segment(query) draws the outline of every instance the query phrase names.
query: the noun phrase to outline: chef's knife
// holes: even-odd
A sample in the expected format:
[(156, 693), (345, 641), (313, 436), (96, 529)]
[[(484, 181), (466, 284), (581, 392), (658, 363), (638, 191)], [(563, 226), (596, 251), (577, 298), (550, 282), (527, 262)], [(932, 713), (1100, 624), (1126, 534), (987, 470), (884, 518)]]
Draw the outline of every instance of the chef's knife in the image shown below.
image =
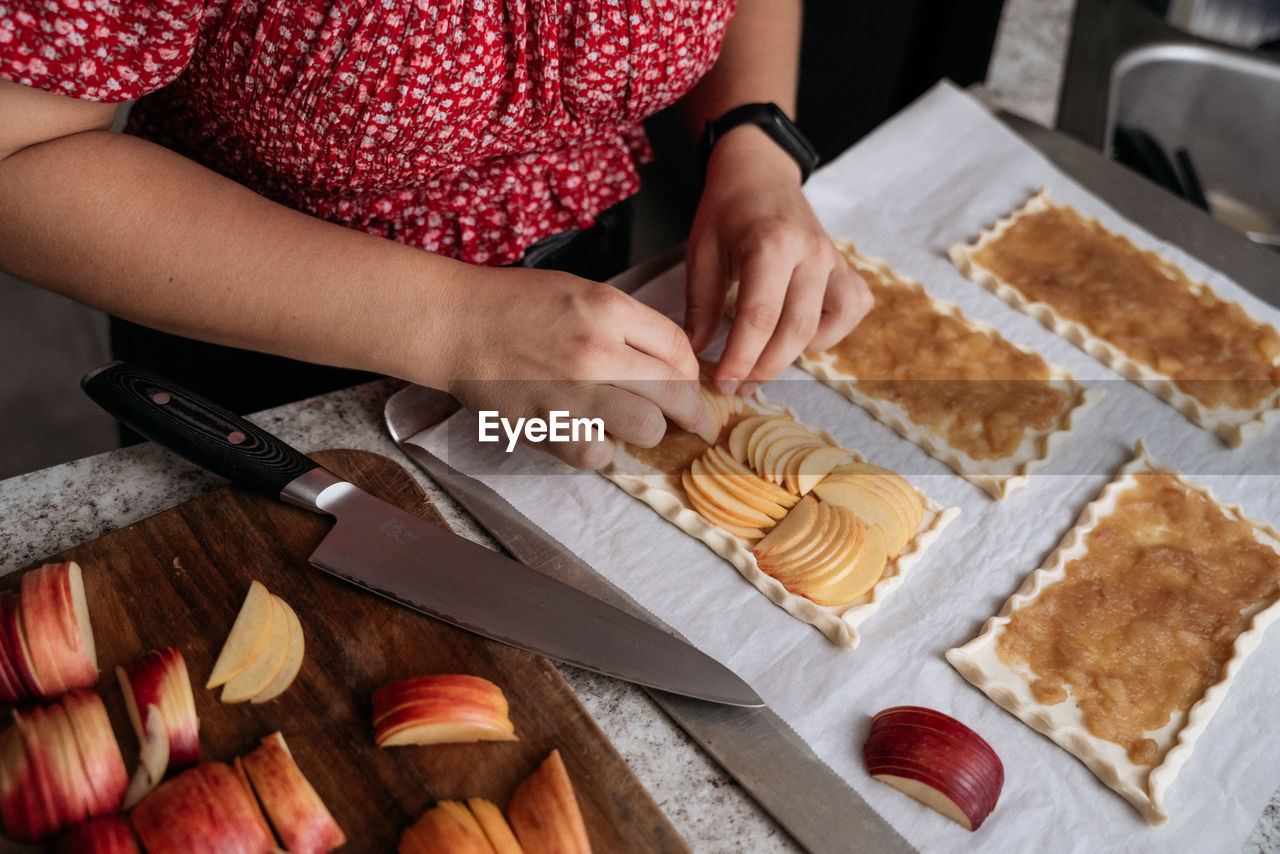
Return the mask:
[(719, 703), (749, 706), (762, 705), (754, 691), (728, 669), (676, 636), (541, 573), (396, 508), (355, 487), (256, 425), (159, 376), (116, 361), (85, 376), (81, 385), (93, 400), (135, 430), (208, 469), (250, 487), (336, 519), (335, 525), (309, 559), (314, 566), (400, 603), (473, 632), (559, 660), (640, 684)]
[[(847, 854), (852, 851), (894, 854), (915, 851), (844, 779), (830, 769), (782, 718), (768, 708), (732, 708), (650, 690), (648, 694), (803, 846), (813, 854)], [(424, 446), (423, 433), (457, 407), (445, 394), (411, 385), (390, 397), (384, 412), (389, 432), (398, 445), (515, 557), (528, 566), (581, 589), (595, 599), (610, 603), (658, 626), (660, 621), (488, 486), (448, 466)]]

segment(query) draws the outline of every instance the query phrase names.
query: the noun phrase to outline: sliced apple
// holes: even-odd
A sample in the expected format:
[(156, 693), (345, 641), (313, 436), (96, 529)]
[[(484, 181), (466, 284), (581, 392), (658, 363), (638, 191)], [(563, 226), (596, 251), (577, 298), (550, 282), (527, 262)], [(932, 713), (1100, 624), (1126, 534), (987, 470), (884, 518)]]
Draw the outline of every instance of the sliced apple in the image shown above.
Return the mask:
[(883, 710), (873, 717), (870, 732), (863, 748), (864, 760), (871, 775), (891, 785), (971, 831), (979, 828), (996, 806), (1003, 784), (1003, 767), (994, 750), (977, 733), (953, 718), (935, 710), (912, 706), (899, 706)]
[(13, 703), (29, 699), (36, 691), (33, 684), (34, 676), (21, 634), (20, 600), (17, 591), (5, 590), (0, 592), (0, 693), (0, 702)]
[(697, 431), (697, 435), (709, 444), (715, 444), (725, 422), (726, 412), (715, 399), (718, 395), (704, 386), (700, 386), (699, 391), (709, 418), (701, 430)]
[(38, 801), (31, 825), (36, 835), (23, 841), (41, 840), (89, 817), (89, 802), (94, 798), (79, 758), (73, 734), (69, 726), (63, 727), (59, 717), (65, 718), (65, 709), (58, 705), (36, 708), (25, 714), (14, 713), (14, 726), (27, 758), (25, 781), (18, 784), (28, 786), (35, 792)]
[(183, 768), (196, 764), (199, 759), (199, 724), (188, 670), (181, 652), (176, 647), (158, 651), (154, 650), (116, 670), (131, 722), (141, 741), (146, 730), (145, 717), (141, 712), (149, 707), (160, 711), (169, 744), (168, 768)]
[(840, 512), (838, 508), (827, 508), (819, 527), (815, 528), (808, 539), (795, 547), (768, 555), (760, 565), (762, 570), (776, 578), (791, 590), (795, 582), (820, 569), (836, 555), (845, 549), (850, 539), (857, 539), (863, 536), (861, 524), (851, 513)]
[(749, 521), (730, 515), (718, 505), (709, 499), (699, 487), (694, 478), (688, 471), (681, 474), (681, 483), (684, 488), (690, 504), (695, 511), (708, 521), (733, 535), (749, 541), (758, 539), (764, 535), (762, 528), (754, 525)]
[(461, 674), (442, 674), (415, 677), (386, 685), (376, 691), (373, 698), (375, 742), (380, 747), (478, 741), (505, 741), (517, 739), (509, 714), (508, 703), (500, 688), (487, 679)]
[(89, 624), (80, 567), (75, 562), (50, 563), (26, 573), (21, 581), (21, 603), (22, 627), (31, 657), (31, 663), (46, 696), (63, 693), (73, 688), (93, 686), (97, 680), (96, 654)]
[(757, 428), (777, 417), (772, 415), (755, 415), (744, 419), (737, 424), (730, 433), (728, 447), (733, 458), (740, 463), (747, 464), (749, 459), (748, 452), (749, 443)]
[(808, 428), (788, 418), (779, 416), (759, 427), (748, 441), (748, 464), (761, 476), (773, 480), (766, 469), (764, 457), (770, 447), (784, 438), (811, 441), (815, 438)]
[(305, 656), (305, 639), (301, 623), (294, 609), (282, 599), (276, 597), (277, 602), (283, 607), (288, 623), (288, 651), (284, 665), (270, 683), (258, 694), (251, 698), (252, 703), (263, 703), (274, 699), (284, 692), (292, 684), (300, 670)]
[(864, 462), (850, 462), (837, 467), (831, 471), (832, 475), (853, 474), (872, 474), (877, 476), (873, 479), (888, 493), (899, 499), (899, 505), (905, 514), (907, 526), (913, 533), (917, 530), (923, 518), (923, 501), (919, 493), (903, 477), (888, 469)]
[(128, 784), (128, 779), (122, 756), (104, 704), (93, 690), (79, 689), (66, 694), (60, 701), (70, 720), (75, 742), (89, 784), (94, 794), (94, 800), (89, 813), (95, 816), (113, 813), (120, 809)]
[(850, 461), (850, 453), (842, 448), (831, 446), (815, 448), (798, 458), (796, 470), (796, 492), (801, 495), (806, 495), (835, 468)]
[(221, 686), (250, 666), (266, 648), (273, 631), (277, 608), (270, 593), (265, 586), (255, 580), (252, 584), (215, 663), (205, 688), (211, 689)]
[(878, 526), (884, 531), (891, 554), (897, 554), (910, 537), (903, 515), (893, 500), (870, 479), (873, 475), (848, 475), (829, 475), (813, 488), (812, 493), (822, 501), (848, 509), (870, 526)]
[(760, 475), (779, 485), (784, 485), (786, 471), (784, 459), (805, 449), (814, 449), (823, 447), (826, 443), (807, 431), (802, 434), (786, 434), (766, 444), (762, 443), (760, 447), (760, 458), (757, 470)]
[(404, 832), (398, 847), (398, 854), (496, 854), (477, 819), (464, 803), (456, 801), (441, 801), (422, 815), (416, 823)]
[(272, 611), (271, 624), (266, 646), (248, 666), (234, 675), (224, 684), (220, 699), (223, 703), (236, 703), (246, 701), (263, 692), (282, 671), (289, 657), (289, 619), (283, 603), (278, 597), (269, 596)]
[(498, 807), (492, 802), (484, 798), (472, 797), (465, 801), (484, 833), (495, 854), (524, 854), (524, 851), (517, 840), (508, 822)]
[(260, 746), (241, 760), (245, 772), (273, 828), (286, 849), (293, 854), (322, 854), (344, 845), (347, 839), (324, 803), (296, 763), (281, 733), (276, 732), (262, 739)]
[(708, 472), (729, 478), (738, 491), (749, 491), (764, 500), (785, 508), (790, 508), (798, 502), (798, 497), (759, 476), (744, 464), (735, 460), (727, 450), (720, 446), (714, 446), (706, 451), (701, 459)]
[(240, 854), (268, 854), (275, 849), (275, 841), (247, 784), (233, 768), (224, 763), (207, 762), (183, 772), (176, 777), (163, 783), (132, 811), (131, 820), (147, 854), (186, 854), (197, 851), (234, 851)]
[(59, 838), (52, 848), (50, 854), (141, 854), (133, 832), (125, 816), (117, 814), (99, 817), (73, 827)]
[(762, 527), (771, 527), (774, 521), (786, 515), (786, 509), (774, 502), (760, 498), (748, 488), (737, 489), (732, 480), (709, 471), (700, 459), (696, 459), (691, 462), (690, 471), (700, 489), (705, 495), (728, 513), (758, 524)]
[(768, 534), (757, 543), (753, 551), (757, 558), (795, 547), (800, 542), (805, 541), (820, 520), (819, 503), (815, 498), (809, 497), (798, 502), (782, 520), (770, 530)]
[(888, 550), (884, 533), (878, 526), (865, 527), (865, 541), (860, 553), (847, 555), (847, 563), (833, 563), (828, 573), (815, 575), (808, 579), (802, 594), (819, 605), (837, 607), (852, 603), (867, 593), (883, 575), (888, 561)]
[(558, 750), (553, 750), (536, 771), (518, 785), (509, 802), (507, 810), (511, 826), (526, 854), (589, 854), (591, 847), (570, 778)]

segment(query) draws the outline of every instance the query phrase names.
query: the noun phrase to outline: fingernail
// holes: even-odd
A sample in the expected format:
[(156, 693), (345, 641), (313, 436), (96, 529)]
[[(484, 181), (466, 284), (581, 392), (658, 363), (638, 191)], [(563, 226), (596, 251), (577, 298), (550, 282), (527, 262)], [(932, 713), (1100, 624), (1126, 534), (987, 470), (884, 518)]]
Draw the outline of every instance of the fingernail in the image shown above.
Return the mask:
[(749, 381), (742, 384), (739, 390), (740, 395), (744, 397), (752, 395), (760, 386), (759, 382)]
[(740, 382), (738, 379), (721, 379), (716, 382), (717, 390), (723, 395), (729, 396), (734, 394), (738, 387)]

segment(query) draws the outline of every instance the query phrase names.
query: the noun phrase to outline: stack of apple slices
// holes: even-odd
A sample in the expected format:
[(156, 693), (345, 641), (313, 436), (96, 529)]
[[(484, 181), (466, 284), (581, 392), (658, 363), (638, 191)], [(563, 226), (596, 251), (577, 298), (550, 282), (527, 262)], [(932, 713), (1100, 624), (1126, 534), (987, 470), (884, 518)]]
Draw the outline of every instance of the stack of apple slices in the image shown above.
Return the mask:
[(237, 767), (246, 774), (271, 824), (286, 850), (295, 854), (322, 854), (346, 844), (345, 835), (296, 763), (281, 733), (276, 732), (262, 739), (260, 747), (237, 761)]
[(586, 829), (567, 770), (558, 750), (553, 750), (534, 773), (520, 783), (512, 795), (507, 810), (509, 824), (494, 803), (480, 798), (469, 798), (465, 804), (455, 801), (442, 801), (428, 811), (403, 835), (398, 848), (399, 854), (590, 854), (591, 848)]
[(756, 415), (740, 421), (730, 434), (728, 444), (731, 455), (738, 462), (749, 465), (758, 475), (786, 488), (792, 494), (804, 496), (835, 466), (852, 460), (851, 453), (830, 443), (801, 423), (784, 415)]
[(19, 594), (9, 590), (0, 593), (0, 702), (15, 702), (38, 697), (54, 697), (76, 688), (92, 687), (96, 682), (98, 673), (96, 653), (80, 567), (75, 562), (49, 563), (23, 575)]
[(140, 746), (139, 766), (126, 795), (124, 805), (126, 809), (137, 803), (159, 783), (169, 769), (187, 768), (199, 760), (199, 723), (187, 667), (180, 651), (174, 647), (161, 651), (152, 651), (132, 662), (116, 669), (129, 717)]
[(6, 837), (21, 841), (39, 841), (88, 818), (112, 814), (120, 809), (127, 783), (123, 760), (101, 698), (91, 690), (78, 689), (60, 698), (58, 702), (13, 715), (14, 723), (0, 734), (0, 817)]
[(692, 507), (707, 520), (736, 536), (749, 541), (757, 540), (780, 519), (784, 517), (797, 500), (796, 496), (760, 477), (730, 455), (720, 446), (712, 446), (702, 457), (693, 461), (688, 471), (682, 474), (681, 483)]
[(133, 829), (126, 818), (119, 814), (94, 818), (87, 822), (77, 825), (59, 838), (52, 847), (51, 854), (141, 854)]
[(375, 692), (372, 699), (375, 743), (380, 747), (485, 741), (517, 741), (509, 714), (509, 704), (502, 690), (488, 679), (464, 674), (434, 674), (408, 678), (384, 685)]
[(206, 687), (211, 689), (223, 686), (221, 702), (234, 703), (250, 700), (256, 704), (276, 698), (288, 688), (299, 671), (304, 657), (305, 643), (301, 624), (294, 610), (282, 599), (269, 592), (265, 586), (254, 580), (225, 643), (219, 654)]
[(722, 395), (709, 386), (710, 378), (705, 376), (703, 384), (698, 387), (710, 417), (707, 423), (697, 435), (709, 444), (716, 444), (722, 431), (736, 416), (751, 411), (745, 398), (738, 395)]

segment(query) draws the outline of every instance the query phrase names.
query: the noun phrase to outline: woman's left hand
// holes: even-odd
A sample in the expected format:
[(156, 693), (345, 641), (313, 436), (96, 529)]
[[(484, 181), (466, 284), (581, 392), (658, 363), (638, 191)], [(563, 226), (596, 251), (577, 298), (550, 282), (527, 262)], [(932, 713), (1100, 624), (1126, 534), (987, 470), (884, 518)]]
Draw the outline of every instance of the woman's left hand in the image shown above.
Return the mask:
[(863, 279), (850, 268), (820, 224), (801, 190), (799, 165), (759, 128), (745, 124), (724, 135), (716, 144), (708, 164), (705, 186), (695, 217), (686, 254), (687, 284), (685, 329), (695, 353), (704, 349), (716, 334), (728, 289), (736, 282), (738, 287), (735, 317), (715, 377), (721, 393), (747, 392), (775, 377), (803, 352), (827, 349), (848, 334), (872, 307), (872, 297)]

